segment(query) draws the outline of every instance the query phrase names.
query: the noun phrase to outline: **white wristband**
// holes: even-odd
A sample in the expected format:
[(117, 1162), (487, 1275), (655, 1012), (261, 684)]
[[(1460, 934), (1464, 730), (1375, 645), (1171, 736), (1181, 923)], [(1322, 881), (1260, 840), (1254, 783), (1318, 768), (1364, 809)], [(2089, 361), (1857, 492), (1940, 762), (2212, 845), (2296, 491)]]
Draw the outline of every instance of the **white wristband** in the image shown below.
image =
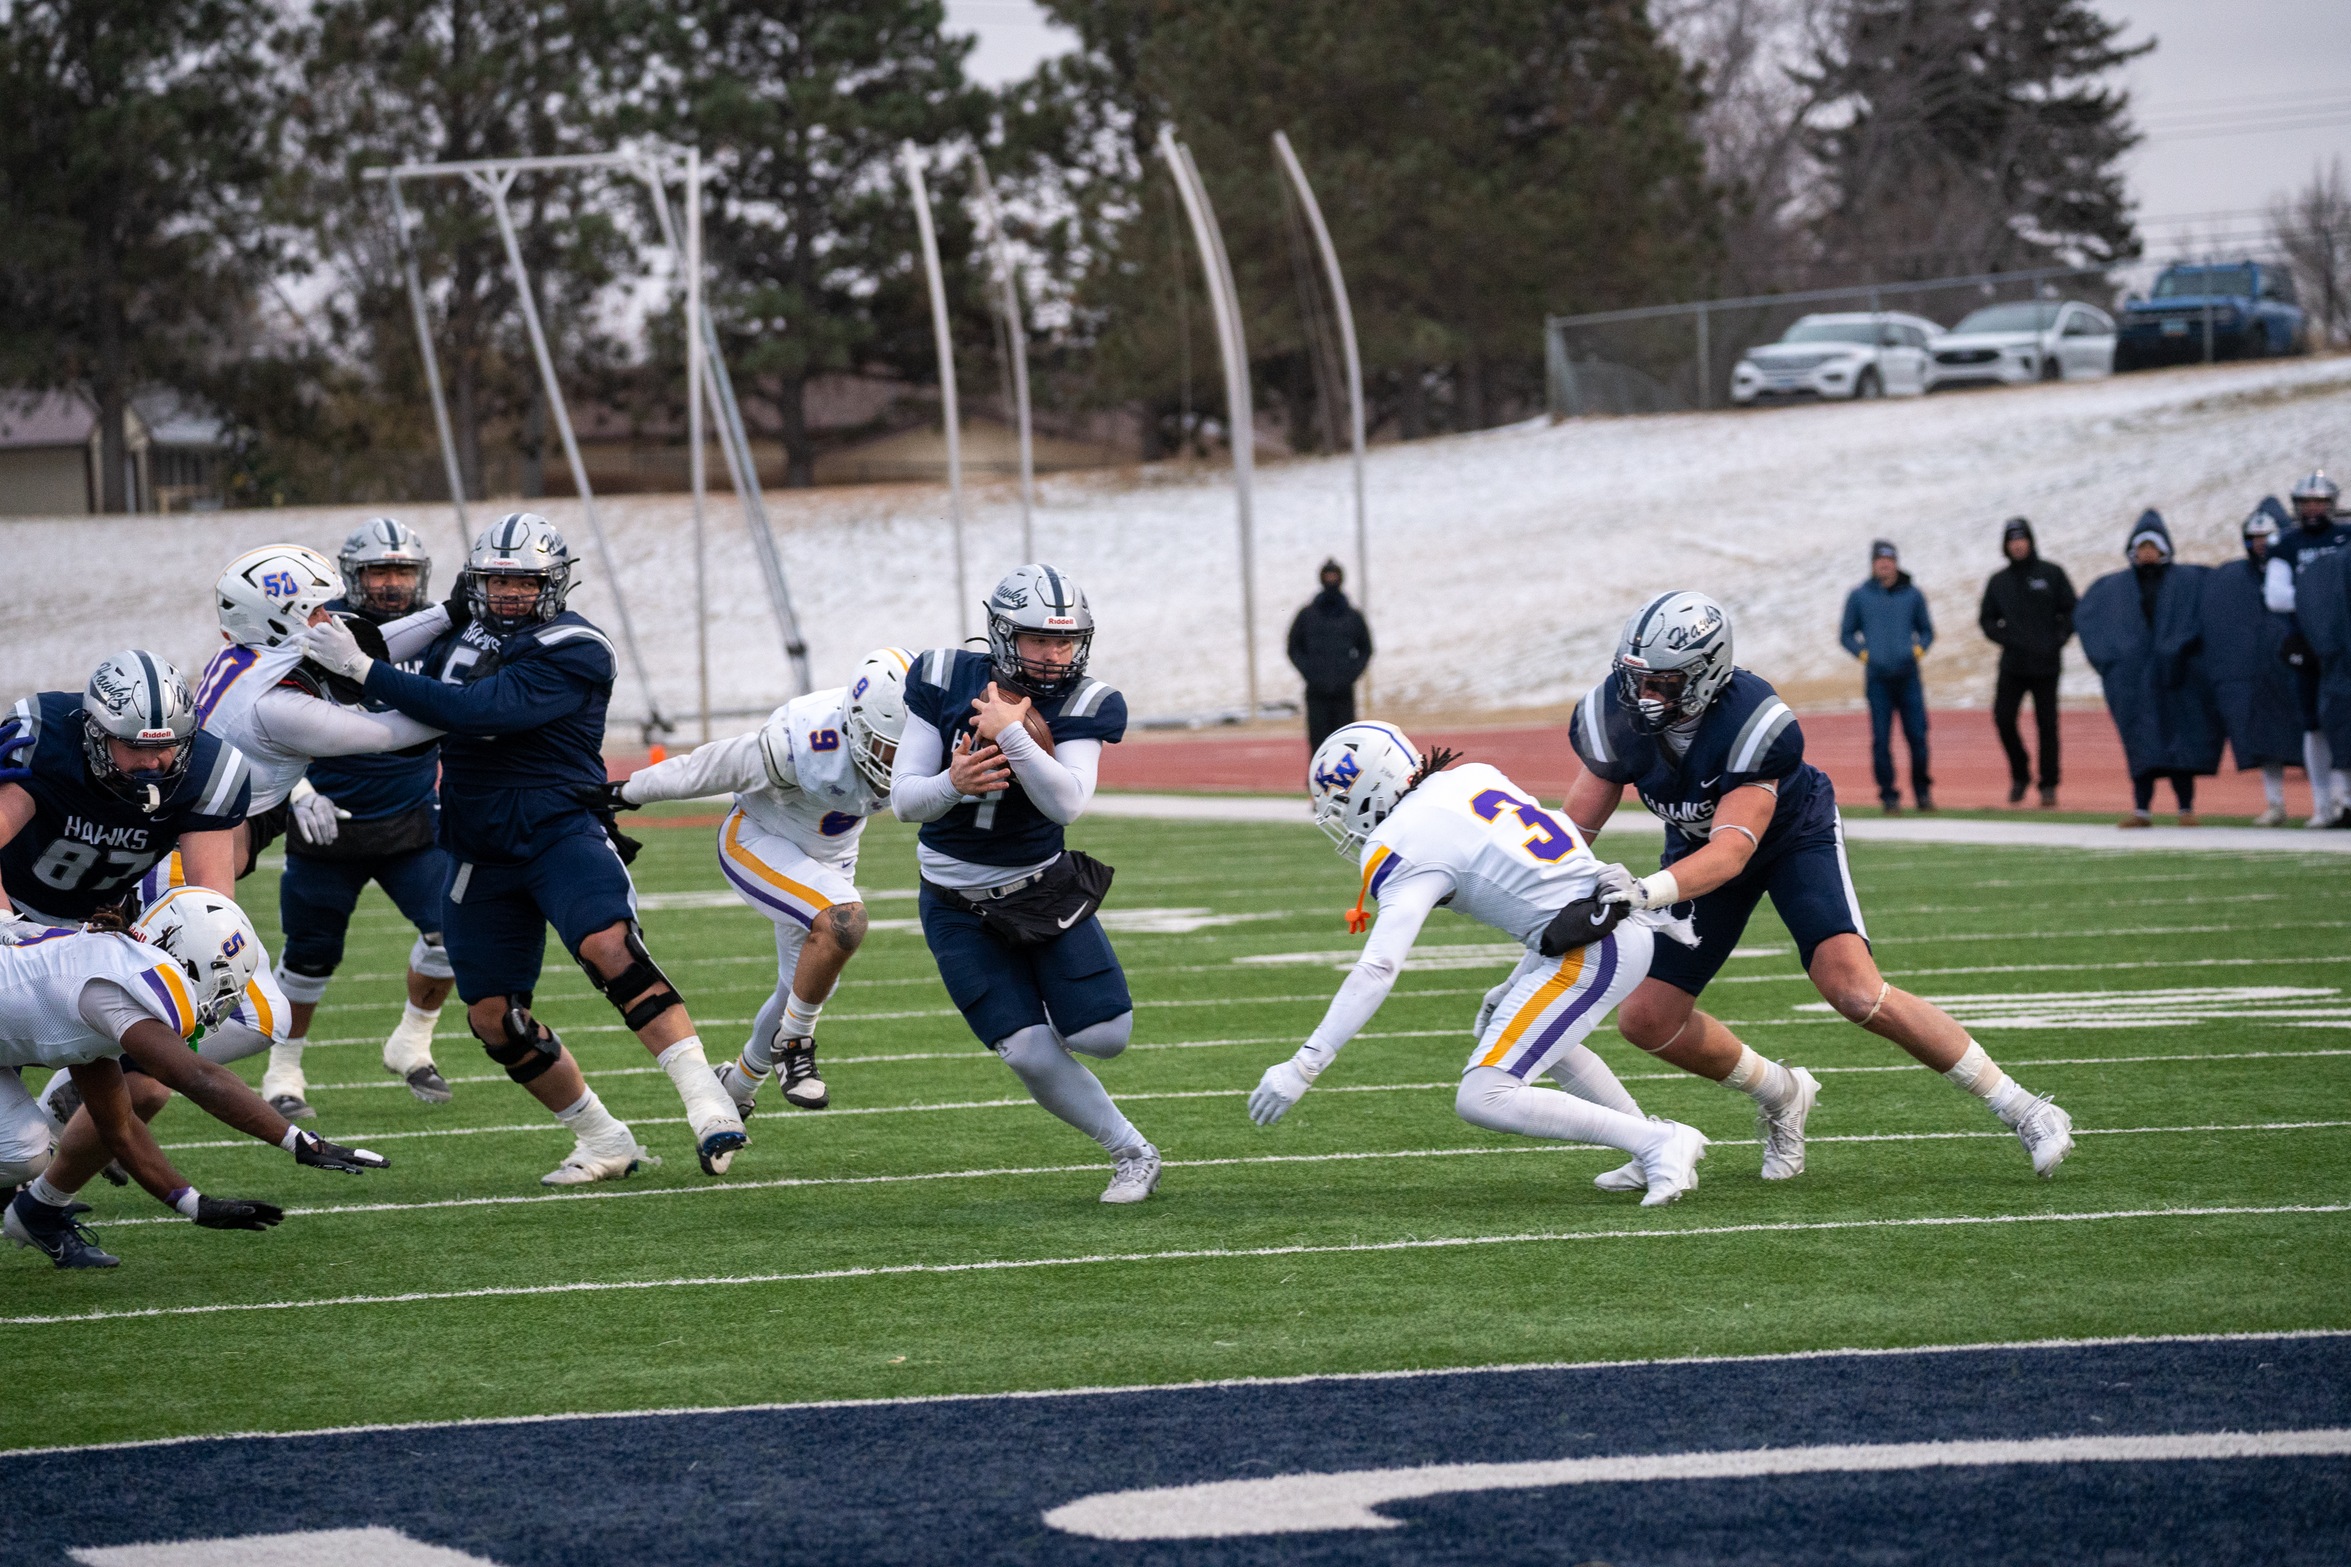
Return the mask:
[(303, 1134), (298, 1127), (289, 1124), (287, 1131), (279, 1141), (279, 1147), (290, 1153), (294, 1153), (301, 1142)]
[(1634, 905), (1643, 910), (1669, 907), (1682, 900), (1677, 879), (1670, 870), (1661, 870), (1636, 883), (1637, 898)]
[(201, 1195), (197, 1189), (191, 1186), (181, 1189), (172, 1205), (182, 1216), (192, 1220), (198, 1216)]

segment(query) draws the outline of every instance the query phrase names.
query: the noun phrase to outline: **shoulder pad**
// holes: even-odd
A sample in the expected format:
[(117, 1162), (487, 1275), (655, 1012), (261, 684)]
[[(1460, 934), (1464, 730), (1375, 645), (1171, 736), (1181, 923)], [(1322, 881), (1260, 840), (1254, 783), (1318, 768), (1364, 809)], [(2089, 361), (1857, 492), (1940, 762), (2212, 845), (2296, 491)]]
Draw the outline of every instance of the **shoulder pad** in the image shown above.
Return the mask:
[(589, 649), (600, 650), (602, 657), (596, 661), (609, 670), (617, 671), (618, 658), (612, 644), (602, 631), (583, 620), (575, 621), (560, 620), (535, 630), (532, 634), (532, 644), (552, 651), (559, 650), (576, 655)]
[[(240, 748), (208, 731), (198, 731), (190, 774), (197, 782), (192, 797), (196, 814), (209, 817), (242, 816), (250, 799), (250, 766)], [(207, 740), (215, 748), (207, 766), (204, 754)]]

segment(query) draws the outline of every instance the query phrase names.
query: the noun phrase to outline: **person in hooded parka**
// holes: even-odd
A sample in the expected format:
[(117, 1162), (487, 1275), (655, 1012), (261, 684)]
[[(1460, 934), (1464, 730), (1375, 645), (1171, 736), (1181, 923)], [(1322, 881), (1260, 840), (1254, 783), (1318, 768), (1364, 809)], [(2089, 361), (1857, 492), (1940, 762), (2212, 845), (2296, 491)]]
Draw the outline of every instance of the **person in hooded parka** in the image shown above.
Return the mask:
[(2280, 501), (2268, 496), (2241, 526), (2246, 557), (2215, 567), (2204, 577), (2201, 610), (2203, 656), (2238, 770), (2261, 770), (2266, 797), (2265, 809), (2252, 824), (2267, 827), (2284, 825), (2287, 819), (2284, 789), (2285, 768), (2302, 764), (2302, 724), (2294, 672), (2282, 656), (2285, 641), (2294, 628), (2294, 617), (2269, 611), (2263, 601), (2263, 582), (2270, 546), (2280, 529), (2291, 524)]
[(2133, 780), (2134, 809), (2117, 824), (2128, 829), (2148, 827), (2156, 780), (2170, 779), (2183, 826), (2195, 826), (2194, 779), (2218, 771), (2224, 731), (2202, 655), (2201, 602), (2207, 567), (2175, 564), (2171, 538), (2160, 514), (2150, 508), (2133, 526), (2126, 542), (2127, 569), (2098, 579), (2083, 596), (2075, 618), (2084, 652), (2102, 680), (2106, 700), (2122, 741)]
[[(2336, 758), (2351, 756), (2351, 701), (2351, 550), (2344, 550), (2310, 561), (2303, 570), (2295, 619), (2320, 663), (2319, 722)], [(2342, 812), (2331, 818), (2334, 827), (2351, 826), (2351, 811)]]

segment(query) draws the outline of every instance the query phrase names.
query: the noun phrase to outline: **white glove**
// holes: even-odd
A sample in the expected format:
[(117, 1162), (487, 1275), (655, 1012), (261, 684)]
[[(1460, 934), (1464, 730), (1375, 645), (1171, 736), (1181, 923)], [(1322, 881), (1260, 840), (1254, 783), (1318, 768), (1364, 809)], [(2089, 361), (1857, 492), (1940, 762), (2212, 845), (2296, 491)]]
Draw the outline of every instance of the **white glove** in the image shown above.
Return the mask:
[(1310, 1086), (1310, 1081), (1292, 1060), (1284, 1060), (1268, 1068), (1250, 1097), (1248, 1107), (1251, 1120), (1260, 1127), (1273, 1125), (1300, 1099)]
[(1485, 993), (1478, 1008), (1473, 1028), (1473, 1038), (1482, 1039), (1493, 1015), (1516, 980), (1516, 971)]
[(1638, 879), (1621, 863), (1607, 863), (1599, 869), (1594, 897), (1602, 903), (1628, 902)]
[(19, 912), (12, 909), (0, 914), (0, 946), (13, 946), (44, 932), (49, 928), (44, 925), (29, 919)]
[(361, 651), (353, 634), (339, 619), (331, 618), (304, 630), (303, 645), (306, 657), (333, 673), (363, 684), (374, 660)]
[(305, 839), (315, 846), (334, 843), (339, 835), (339, 821), (350, 819), (351, 813), (335, 804), (330, 798), (318, 792), (308, 779), (297, 780), (289, 796), (292, 815), (300, 825)]
[[(1676, 879), (1670, 870), (1662, 870), (1648, 877), (1635, 880), (1621, 901), (1627, 902), (1634, 910), (1641, 911), (1667, 908), (1683, 899)], [(1608, 901), (1620, 901), (1612, 898)]]

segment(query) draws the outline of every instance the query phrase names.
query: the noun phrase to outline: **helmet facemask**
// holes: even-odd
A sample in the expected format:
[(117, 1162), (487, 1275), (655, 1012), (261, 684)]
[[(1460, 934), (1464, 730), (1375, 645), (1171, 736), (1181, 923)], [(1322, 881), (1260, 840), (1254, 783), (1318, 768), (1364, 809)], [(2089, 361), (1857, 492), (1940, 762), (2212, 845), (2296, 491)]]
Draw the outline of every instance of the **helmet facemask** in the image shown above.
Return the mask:
[[(470, 567), (464, 574), (466, 600), (473, 618), (501, 636), (509, 636), (530, 626), (551, 620), (562, 611), (563, 597), (553, 577), (541, 572), (498, 571)], [(538, 581), (538, 589), (528, 608), (516, 611), (503, 611), (493, 608), (489, 585), (493, 578), (510, 580), (528, 578)]]
[(844, 715), (844, 728), (852, 762), (860, 776), (878, 794), (887, 795), (891, 787), (897, 741), (884, 737), (857, 711), (852, 710)]
[(428, 571), (422, 564), (402, 561), (379, 561), (343, 566), (347, 601), (354, 611), (380, 621), (408, 615), (423, 607)]
[(1688, 710), (1691, 681), (1688, 669), (1656, 671), (1630, 660), (1619, 661), (1615, 668), (1620, 703), (1633, 714), (1637, 725), (1644, 733), (1659, 733), (1692, 714)]
[[(151, 813), (160, 808), (162, 795), (186, 774), (192, 755), (194, 735), (174, 736), (167, 729), (154, 738), (133, 739), (111, 735), (91, 715), (84, 714), (83, 748), (90, 780), (108, 793), (134, 804)], [(161, 754), (165, 762), (158, 770), (126, 771), (116, 762), (110, 741), (117, 741), (143, 754)]]
[[(1073, 632), (1043, 631), (1018, 626), (1007, 617), (991, 611), (989, 629), (991, 662), (998, 682), (1038, 699), (1067, 695), (1083, 679), (1090, 656), (1092, 629)], [(1075, 646), (1066, 665), (1029, 656), (1021, 652), (1020, 642), (1023, 637), (1048, 639)]]

